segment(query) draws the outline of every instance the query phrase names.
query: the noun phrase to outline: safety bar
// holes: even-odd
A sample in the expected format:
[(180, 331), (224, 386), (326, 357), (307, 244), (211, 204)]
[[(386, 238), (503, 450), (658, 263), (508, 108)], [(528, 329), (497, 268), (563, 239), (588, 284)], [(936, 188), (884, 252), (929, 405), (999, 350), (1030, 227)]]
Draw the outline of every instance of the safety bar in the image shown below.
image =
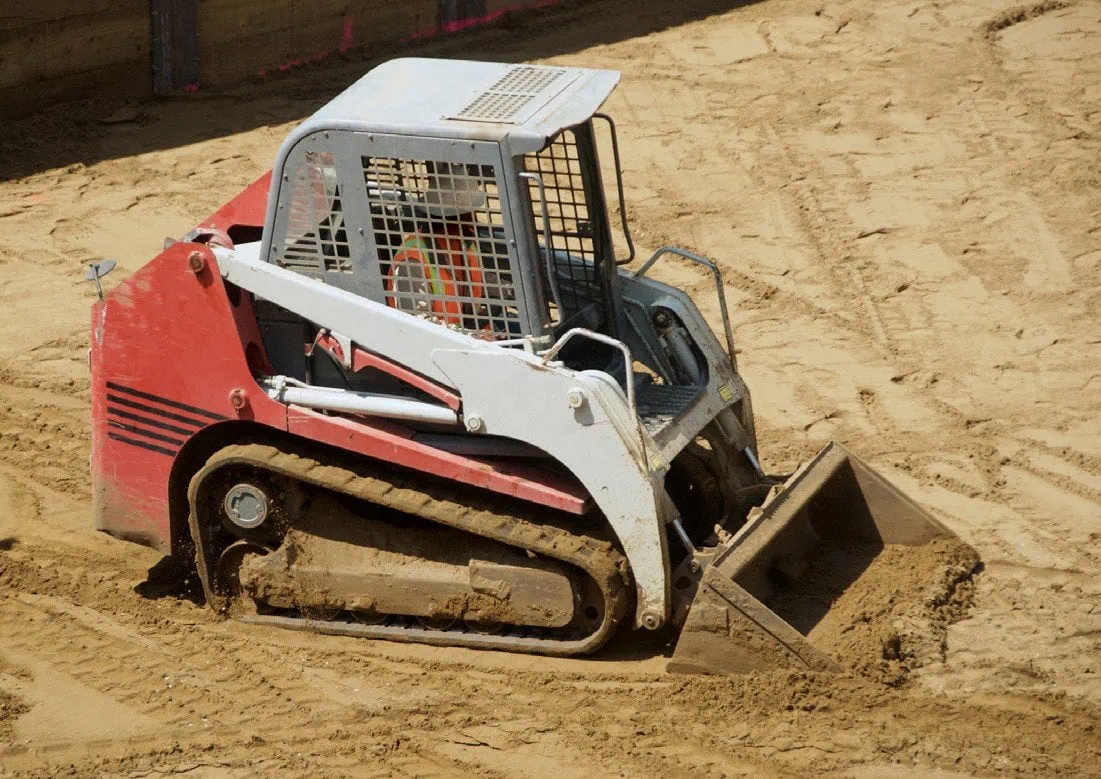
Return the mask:
[(549, 363), (574, 336), (581, 336), (600, 342), (618, 349), (624, 356), (626, 369), (625, 374), (625, 380), (628, 405), (633, 416), (637, 419), (633, 369), (633, 360), (630, 350), (625, 343), (609, 336), (583, 328), (575, 328), (570, 330), (557, 340), (553, 346), (541, 356), (543, 364)]
[(546, 270), (552, 298), (557, 308), (559, 318), (565, 317), (557, 282), (552, 242), (552, 235), (544, 182), (540, 176), (529, 172), (521, 172), (519, 177), (536, 183), (539, 191), (543, 226)]
[(715, 280), (729, 356), (732, 365), (736, 366), (736, 361), (734, 344), (721, 273), (717, 266), (713, 261), (691, 252), (673, 246), (666, 246), (657, 250), (640, 268), (635, 274), (636, 279), (643, 277), (659, 258), (667, 254), (673, 254), (689, 260), (710, 269)]
[(616, 177), (622, 229), (629, 250), (629, 254), (626, 258), (616, 261), (616, 265), (625, 265), (633, 261), (635, 256), (635, 248), (630, 233), (627, 219), (624, 188), (615, 121), (609, 115), (597, 112), (592, 117), (606, 121), (609, 126)]

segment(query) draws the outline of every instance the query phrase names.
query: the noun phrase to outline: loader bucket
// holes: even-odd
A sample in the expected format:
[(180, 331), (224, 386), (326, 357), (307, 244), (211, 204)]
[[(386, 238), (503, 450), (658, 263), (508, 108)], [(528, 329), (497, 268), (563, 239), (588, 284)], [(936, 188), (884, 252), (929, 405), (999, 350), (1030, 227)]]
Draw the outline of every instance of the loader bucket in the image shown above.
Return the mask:
[[(700, 573), (691, 574), (692, 561), (687, 561), (674, 576), (674, 590), (680, 597), (680, 609), (690, 605), (668, 671), (691, 673), (741, 673), (781, 667), (832, 670), (840, 668), (837, 648), (827, 641), (852, 629), (843, 620), (866, 621), (878, 610), (874, 600), (886, 598), (891, 609), (906, 606), (892, 601), (922, 590), (924, 582), (904, 581), (907, 577), (935, 578), (946, 569), (937, 556), (941, 551), (969, 576), (978, 562), (977, 554), (936, 519), (844, 447), (832, 442), (787, 480), (725, 545), (720, 546)], [(903, 556), (925, 552), (919, 564)], [(828, 645), (817, 645), (820, 636)]]

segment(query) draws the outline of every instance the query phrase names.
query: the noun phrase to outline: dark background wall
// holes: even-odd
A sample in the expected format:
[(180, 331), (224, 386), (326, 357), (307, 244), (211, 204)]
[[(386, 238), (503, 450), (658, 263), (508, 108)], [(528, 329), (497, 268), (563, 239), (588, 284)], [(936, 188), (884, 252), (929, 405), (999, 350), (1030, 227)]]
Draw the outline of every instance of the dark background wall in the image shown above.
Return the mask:
[(106, 93), (125, 97), (151, 91), (150, 63), (149, 0), (3, 0), (0, 4), (0, 115), (5, 117), (63, 100)]
[(3, 0), (0, 4), (0, 117), (11, 117), (65, 100), (94, 97), (137, 97), (159, 92), (222, 86), (355, 48), (398, 45), (404, 40), (452, 32), (496, 20), (504, 13), (553, 4), (555, 0)]

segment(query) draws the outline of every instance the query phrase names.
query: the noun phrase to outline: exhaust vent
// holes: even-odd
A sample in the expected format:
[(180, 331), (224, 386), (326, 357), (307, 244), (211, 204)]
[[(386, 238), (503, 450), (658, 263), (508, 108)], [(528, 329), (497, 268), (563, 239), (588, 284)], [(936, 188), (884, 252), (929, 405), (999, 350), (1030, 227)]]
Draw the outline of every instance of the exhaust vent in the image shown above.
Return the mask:
[(521, 123), (552, 100), (580, 75), (575, 69), (525, 65), (511, 67), (498, 81), (482, 92), (458, 113), (446, 118), (469, 121), (504, 123)]

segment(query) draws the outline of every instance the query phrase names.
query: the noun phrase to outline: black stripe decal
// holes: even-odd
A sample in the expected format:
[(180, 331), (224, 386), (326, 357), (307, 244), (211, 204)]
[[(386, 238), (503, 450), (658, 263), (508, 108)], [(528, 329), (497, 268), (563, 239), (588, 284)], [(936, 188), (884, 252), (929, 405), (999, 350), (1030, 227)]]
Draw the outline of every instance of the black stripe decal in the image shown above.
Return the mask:
[(125, 411), (121, 409), (114, 408), (109, 405), (107, 408), (108, 414), (140, 423), (149, 426), (186, 436), (191, 436), (196, 430), (174, 426), (161, 421)]
[(107, 381), (107, 388), (132, 395), (139, 398), (156, 402), (217, 421), (224, 420), (228, 418), (200, 408), (158, 396), (154, 394), (138, 390), (113, 382)]
[(187, 424), (194, 425), (197, 429), (203, 427), (208, 423), (204, 421), (194, 419), (162, 410), (125, 398), (107, 393), (107, 400), (111, 402), (170, 419)]
[(109, 419), (107, 425), (134, 434), (141, 435), (154, 440), (161, 441), (178, 446), (182, 446), (184, 441), (160, 434), (145, 430), (136, 426), (120, 423)]
[(136, 440), (131, 439), (108, 431), (108, 438), (141, 448), (169, 456), (173, 456), (177, 453), (172, 450), (151, 444)]

